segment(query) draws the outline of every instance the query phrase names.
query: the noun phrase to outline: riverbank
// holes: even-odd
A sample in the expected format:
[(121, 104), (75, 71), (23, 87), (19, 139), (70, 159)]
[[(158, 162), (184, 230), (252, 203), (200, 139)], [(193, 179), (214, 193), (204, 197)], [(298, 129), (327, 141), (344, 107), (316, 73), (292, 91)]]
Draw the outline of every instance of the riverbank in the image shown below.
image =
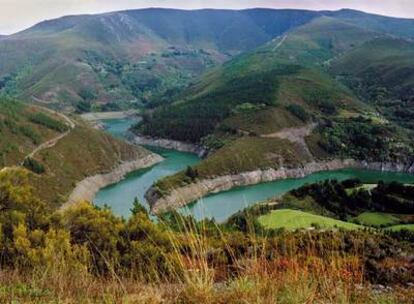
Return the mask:
[(142, 136), (134, 134), (131, 134), (128, 139), (128, 140), (134, 144), (143, 145), (148, 145), (172, 150), (176, 150), (182, 152), (194, 153), (195, 154), (202, 158), (208, 154), (208, 151), (199, 145), (174, 140), (166, 139), (160, 139)]
[(105, 187), (118, 182), (125, 178), (126, 175), (137, 170), (150, 167), (164, 160), (159, 154), (151, 153), (144, 157), (130, 161), (123, 162), (110, 172), (103, 174), (99, 174), (88, 177), (78, 183), (70, 195), (66, 203), (60, 208), (64, 209), (80, 201), (92, 201), (99, 190)]
[(127, 111), (122, 111), (102, 112), (92, 112), (81, 114), (80, 117), (85, 120), (88, 121), (94, 122), (95, 121), (111, 119), (124, 119), (130, 117), (135, 116), (139, 114), (139, 111), (135, 110), (129, 110)]
[(402, 172), (414, 174), (414, 165), (407, 165), (387, 163), (371, 163), (349, 159), (344, 160), (334, 160), (322, 162), (312, 162), (296, 168), (287, 168), (260, 170), (246, 172), (234, 175), (220, 176), (215, 178), (202, 180), (173, 190), (167, 195), (163, 196), (153, 187), (148, 190), (145, 196), (150, 205), (153, 212), (157, 214), (170, 210), (182, 207), (203, 197), (209, 194), (216, 193), (229, 190), (236, 187), (253, 185), (263, 183), (292, 178), (302, 178), (316, 172), (337, 170), (342, 169), (349, 168), (396, 172)]

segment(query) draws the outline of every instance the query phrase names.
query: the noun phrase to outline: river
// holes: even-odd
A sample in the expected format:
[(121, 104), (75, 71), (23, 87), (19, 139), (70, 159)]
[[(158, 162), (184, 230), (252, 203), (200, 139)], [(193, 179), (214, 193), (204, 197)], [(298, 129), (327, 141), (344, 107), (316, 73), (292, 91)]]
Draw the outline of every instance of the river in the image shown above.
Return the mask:
[[(238, 188), (208, 196), (180, 210), (183, 214), (192, 214), (198, 219), (214, 217), (217, 221), (222, 222), (236, 212), (257, 202), (279, 195), (308, 183), (331, 179), (343, 180), (351, 178), (358, 178), (367, 183), (374, 183), (380, 180), (387, 181), (395, 180), (405, 183), (414, 183), (414, 175), (399, 173), (354, 169), (342, 169), (344, 170), (327, 171), (315, 173), (304, 178), (289, 179)], [(118, 215), (128, 217), (135, 197), (147, 208), (148, 206), (145, 201), (144, 194), (154, 182), (163, 177), (170, 175), (198, 162), (200, 158), (193, 154), (151, 147), (146, 147), (154, 152), (163, 156), (165, 160), (155, 166), (129, 174), (125, 179), (118, 183), (103, 189), (96, 196), (94, 203), (99, 206), (108, 205)], [(116, 119), (102, 121), (106, 127), (106, 131), (120, 138), (124, 137), (127, 131), (135, 121), (128, 119)]]

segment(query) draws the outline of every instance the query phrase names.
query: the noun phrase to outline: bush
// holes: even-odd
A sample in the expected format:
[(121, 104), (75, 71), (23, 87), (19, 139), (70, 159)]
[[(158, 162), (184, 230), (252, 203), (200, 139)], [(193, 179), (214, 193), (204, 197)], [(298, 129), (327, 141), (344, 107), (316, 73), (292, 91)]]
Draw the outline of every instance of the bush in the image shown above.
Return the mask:
[(48, 128), (59, 132), (63, 132), (67, 130), (68, 129), (67, 125), (55, 119), (54, 119), (47, 115), (41, 112), (37, 112), (39, 113), (32, 114), (30, 117), (30, 121), (34, 123), (42, 125)]
[(28, 157), (26, 158), (25, 158), (23, 162), (23, 166), (27, 169), (37, 174), (41, 174), (45, 172), (45, 169), (43, 165), (33, 158)]
[(291, 104), (286, 107), (288, 111), (289, 111), (298, 118), (304, 122), (306, 122), (310, 120), (311, 116), (302, 106), (295, 104)]

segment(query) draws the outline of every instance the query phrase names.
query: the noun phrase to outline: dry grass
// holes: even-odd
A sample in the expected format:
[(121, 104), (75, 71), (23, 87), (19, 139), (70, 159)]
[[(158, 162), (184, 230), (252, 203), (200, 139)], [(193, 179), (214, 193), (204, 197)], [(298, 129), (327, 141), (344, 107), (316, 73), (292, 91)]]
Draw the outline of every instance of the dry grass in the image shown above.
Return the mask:
[[(274, 257), (266, 256), (268, 240), (249, 236), (252, 250), (239, 258), (230, 245), (225, 246), (230, 260), (225, 263), (227, 269), (210, 263), (209, 259), (211, 240), (204, 234), (203, 230), (189, 225), (179, 234), (171, 231), (170, 240), (179, 261), (176, 277), (168, 280), (164, 278), (156, 279), (150, 282), (136, 279), (118, 277), (114, 272), (106, 278), (92, 276), (82, 264), (70, 265), (58, 253), (49, 265), (34, 269), (30, 273), (15, 271), (0, 271), (0, 303), (7, 303), (165, 303), (308, 303), (409, 303), (414, 295), (414, 289), (396, 289), (379, 291), (363, 281), (364, 273), (362, 260), (363, 250), (355, 250), (355, 254), (345, 255), (338, 253), (320, 253), (317, 242), (303, 249), (301, 254), (286, 254), (291, 246), (298, 246), (293, 238), (286, 241), (285, 255), (274, 253)], [(225, 244), (232, 244), (231, 240), (227, 239), (224, 233), (220, 232)], [(185, 237), (187, 247), (184, 253), (180, 245)]]

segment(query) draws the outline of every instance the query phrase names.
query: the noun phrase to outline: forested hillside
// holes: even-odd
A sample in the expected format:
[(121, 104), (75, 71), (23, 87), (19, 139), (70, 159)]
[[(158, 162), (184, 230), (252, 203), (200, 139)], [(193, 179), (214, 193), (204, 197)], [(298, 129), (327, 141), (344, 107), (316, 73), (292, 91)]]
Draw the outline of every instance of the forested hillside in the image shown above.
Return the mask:
[[(406, 76), (413, 72), (413, 67), (407, 56), (410, 52), (411, 42), (395, 39), (408, 46), (400, 52), (393, 48), (398, 55), (394, 56), (377, 42), (393, 39), (386, 34), (359, 27), (342, 20), (324, 16), (292, 30), (281, 37), (245, 54), (240, 55), (221, 66), (203, 75), (196, 83), (185, 90), (170, 104), (149, 112), (136, 128), (137, 134), (200, 143), (215, 152), (196, 167), (200, 179), (261, 169), (301, 166), (309, 161), (322, 161), (334, 158), (364, 160), (374, 162), (400, 163), (409, 166), (413, 161), (413, 148), (410, 130), (404, 129), (401, 119), (398, 125), (393, 122), (399, 118), (387, 120), (390, 108), (378, 106), (350, 86), (337, 72), (340, 66), (358, 71), (369, 64), (372, 74), (366, 81), (374, 81), (388, 77), (395, 79), (392, 73), (400, 74), (403, 68)], [(401, 64), (401, 68), (390, 63), (387, 72), (378, 68), (376, 56), (382, 58), (387, 54)], [(163, 189), (177, 186), (186, 176), (182, 173), (157, 184)], [(373, 43), (379, 48), (375, 55), (365, 61), (359, 50)], [(393, 90), (404, 91), (402, 87), (409, 88), (410, 77), (405, 77), (397, 86), (395, 82), (384, 80)], [(345, 60), (355, 52), (358, 60)], [(398, 107), (405, 106), (401, 100)]]

